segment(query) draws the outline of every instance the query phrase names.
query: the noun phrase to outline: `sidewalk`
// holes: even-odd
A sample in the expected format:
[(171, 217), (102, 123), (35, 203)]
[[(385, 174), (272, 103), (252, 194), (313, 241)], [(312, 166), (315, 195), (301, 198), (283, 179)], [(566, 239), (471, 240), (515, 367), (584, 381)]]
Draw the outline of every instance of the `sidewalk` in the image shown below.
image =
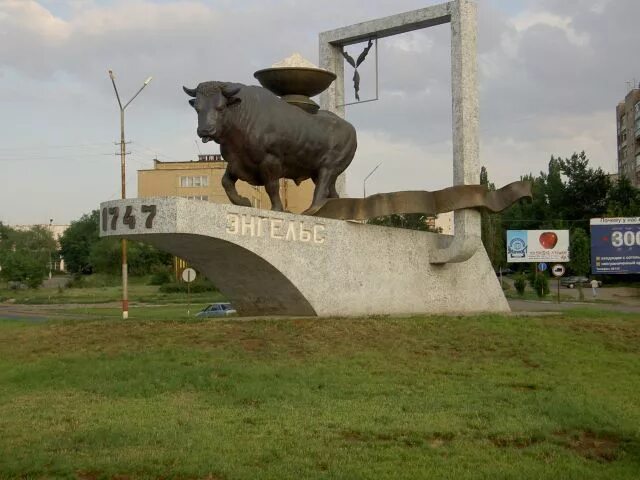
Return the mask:
[(615, 311), (627, 313), (638, 313), (640, 316), (640, 304), (628, 304), (618, 303), (614, 304), (589, 302), (565, 301), (559, 304), (554, 301), (546, 301), (527, 300), (509, 299), (508, 301), (512, 311), (517, 312), (554, 311), (560, 311), (578, 308), (585, 308), (598, 310)]

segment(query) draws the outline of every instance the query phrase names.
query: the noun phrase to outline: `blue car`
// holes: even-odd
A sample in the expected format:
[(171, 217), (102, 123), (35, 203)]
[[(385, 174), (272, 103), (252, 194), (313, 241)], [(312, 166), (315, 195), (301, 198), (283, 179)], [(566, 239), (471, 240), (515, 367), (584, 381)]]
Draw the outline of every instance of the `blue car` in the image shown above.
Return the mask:
[(196, 314), (196, 317), (214, 317), (227, 316), (237, 314), (237, 311), (232, 307), (230, 303), (212, 303)]

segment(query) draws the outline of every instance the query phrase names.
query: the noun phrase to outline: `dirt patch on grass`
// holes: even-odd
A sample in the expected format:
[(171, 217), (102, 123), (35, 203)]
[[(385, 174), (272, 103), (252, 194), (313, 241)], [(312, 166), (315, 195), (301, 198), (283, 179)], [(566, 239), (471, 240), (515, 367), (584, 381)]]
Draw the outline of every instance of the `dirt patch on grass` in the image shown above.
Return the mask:
[(366, 432), (354, 430), (345, 430), (339, 433), (342, 438), (351, 442), (369, 442), (373, 443), (380, 442), (388, 442), (400, 444), (409, 447), (419, 447), (428, 446), (432, 448), (439, 448), (452, 441), (455, 436), (451, 433), (442, 433), (438, 432), (426, 435), (419, 432), (404, 432), (400, 431), (396, 432)]
[(522, 361), (524, 365), (528, 367), (533, 369), (537, 369), (541, 367), (542, 366), (538, 363), (528, 358), (522, 358)]
[(264, 351), (267, 344), (264, 339), (256, 338), (246, 338), (239, 341), (243, 349), (248, 352), (259, 352)]
[(528, 436), (530, 437), (522, 436), (501, 436), (498, 435), (494, 436), (490, 436), (489, 439), (496, 447), (503, 448), (514, 448), (521, 449), (533, 446), (534, 445), (543, 442), (545, 438), (534, 436)]
[(539, 390), (546, 391), (551, 390), (547, 387), (531, 383), (517, 382), (512, 383), (508, 383), (498, 384), (498, 386), (507, 387), (517, 391), (528, 392), (538, 391)]
[(620, 438), (610, 434), (599, 434), (589, 431), (570, 432), (557, 432), (553, 435), (561, 444), (575, 453), (587, 459), (603, 462), (611, 462), (616, 460), (620, 456), (622, 440)]
[(368, 440), (367, 436), (362, 432), (357, 431), (353, 430), (345, 430), (341, 432), (340, 431), (340, 436), (344, 439), (350, 441), (363, 441), (363, 442)]
[(640, 351), (640, 324), (625, 324), (614, 322), (608, 323), (598, 322), (574, 321), (568, 327), (573, 331), (582, 334), (594, 334), (601, 338), (603, 342), (608, 348), (629, 352), (635, 352)]
[[(99, 480), (103, 479), (116, 480), (130, 480), (134, 478), (128, 475), (123, 475), (119, 474), (113, 475), (107, 475), (99, 472), (89, 471), (80, 471), (76, 473), (76, 480)], [(156, 477), (156, 480), (174, 479), (175, 480), (222, 480), (222, 478), (211, 474), (208, 474), (203, 476), (183, 476), (179, 475), (161, 476)]]

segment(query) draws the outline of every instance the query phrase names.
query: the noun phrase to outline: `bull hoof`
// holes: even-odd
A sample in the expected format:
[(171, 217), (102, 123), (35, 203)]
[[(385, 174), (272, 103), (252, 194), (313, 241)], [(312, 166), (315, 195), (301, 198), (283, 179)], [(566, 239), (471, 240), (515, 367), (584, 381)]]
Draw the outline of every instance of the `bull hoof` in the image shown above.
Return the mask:
[(320, 208), (320, 206), (311, 206), (301, 214), (306, 215), (313, 216)]
[(244, 197), (239, 197), (236, 202), (234, 202), (236, 205), (241, 206), (247, 207), (251, 207), (254, 205), (252, 205), (250, 200)]

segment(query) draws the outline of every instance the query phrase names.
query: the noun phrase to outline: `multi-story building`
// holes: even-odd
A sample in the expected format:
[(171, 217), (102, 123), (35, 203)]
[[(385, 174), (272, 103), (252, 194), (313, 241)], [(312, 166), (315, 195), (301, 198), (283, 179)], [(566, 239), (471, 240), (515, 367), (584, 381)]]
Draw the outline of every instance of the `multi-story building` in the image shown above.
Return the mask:
[(435, 219), (434, 226), (436, 231), (443, 234), (450, 235), (454, 235), (454, 212), (439, 213)]
[(640, 187), (640, 88), (633, 88), (626, 96), (624, 100), (616, 106), (617, 128), (618, 164), (618, 175), (623, 175), (627, 177), (635, 187)]
[[(154, 159), (154, 168), (149, 170), (138, 170), (138, 197), (175, 196), (218, 203), (230, 203), (221, 183), (227, 164), (219, 154), (199, 155), (198, 161), (164, 162)], [(309, 207), (312, 200), (314, 185), (310, 179), (297, 186), (293, 181), (281, 179), (280, 194), (285, 210), (295, 213), (301, 213)], [(236, 185), (239, 194), (249, 199), (253, 207), (268, 209), (272, 208), (269, 199), (263, 187), (254, 187), (243, 181), (238, 181)]]

